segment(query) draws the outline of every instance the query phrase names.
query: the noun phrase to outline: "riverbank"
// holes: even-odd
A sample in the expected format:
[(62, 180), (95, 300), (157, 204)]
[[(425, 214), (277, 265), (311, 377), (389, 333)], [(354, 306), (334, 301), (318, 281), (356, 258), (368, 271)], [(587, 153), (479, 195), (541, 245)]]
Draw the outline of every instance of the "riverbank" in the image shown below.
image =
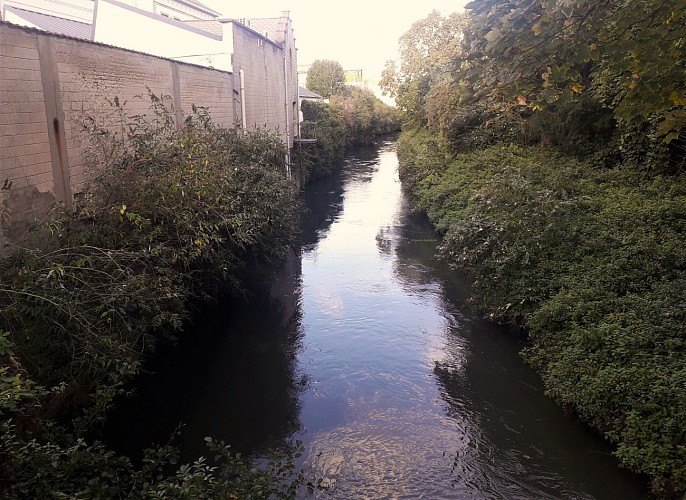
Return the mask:
[(472, 303), (481, 314), (495, 321), (518, 324), (528, 331), (531, 344), (523, 355), (541, 374), (549, 395), (573, 411), (617, 446), (616, 456), (624, 467), (651, 476), (656, 495), (678, 497), (686, 488), (686, 453), (683, 440), (686, 427), (686, 367), (684, 363), (684, 339), (686, 280), (686, 189), (679, 178), (618, 168), (601, 170), (584, 161), (541, 148), (495, 145), (464, 154), (452, 154), (438, 137), (425, 130), (404, 130), (398, 146), (401, 181), (418, 209), (425, 211), (437, 229), (444, 235), (440, 254), (453, 268), (467, 271), (474, 280)]
[(177, 466), (178, 452), (171, 444), (144, 452), (143, 467), (134, 467), (128, 457), (115, 454), (98, 443), (88, 444), (83, 438), (104, 419), (116, 396), (123, 393), (125, 383), (140, 372), (144, 359), (178, 334), (194, 302), (226, 297), (239, 301), (252, 277), (247, 264), (257, 261), (267, 266), (281, 262), (294, 241), (299, 213), (298, 192), (285, 174), (286, 151), (278, 137), (262, 132), (248, 133), (216, 126), (204, 109), (195, 110), (179, 131), (163, 98), (150, 95), (156, 121), (122, 115), (124, 137), (95, 126), (92, 136), (100, 147), (93, 152), (98, 172), (78, 199), (75, 211), (57, 212), (18, 243), (11, 254), (0, 262), (0, 432), (3, 445), (0, 454), (0, 492), (6, 498), (51, 498), (57, 496), (87, 498), (171, 498), (280, 493), (303, 482), (301, 476), (285, 474), (292, 469), (292, 457), (286, 453), (270, 468), (257, 470), (223, 444), (208, 439), (208, 451), (218, 459)]
[(142, 377), (135, 393), (107, 423), (112, 425), (108, 440), (128, 450), (139, 450), (184, 422), (179, 443), (183, 458), (197, 456), (202, 437), (210, 434), (233, 444), (233, 450), (260, 456), (264, 450), (287, 438), (302, 440), (305, 451), (295, 464), (332, 486), (319, 496), (332, 499), (404, 497), (413, 498), (494, 497), (552, 499), (646, 499), (648, 487), (642, 479), (618, 468), (609, 446), (544, 396), (539, 376), (520, 360), (521, 340), (470, 313), (464, 301), (470, 287), (434, 259), (438, 237), (422, 214), (411, 213), (398, 181), (394, 141), (349, 151), (342, 169), (331, 177), (311, 183), (302, 195), (305, 207), (300, 242), (292, 259), (279, 275), (268, 300), (250, 300), (243, 314), (228, 313), (224, 302), (206, 308), (177, 349)]

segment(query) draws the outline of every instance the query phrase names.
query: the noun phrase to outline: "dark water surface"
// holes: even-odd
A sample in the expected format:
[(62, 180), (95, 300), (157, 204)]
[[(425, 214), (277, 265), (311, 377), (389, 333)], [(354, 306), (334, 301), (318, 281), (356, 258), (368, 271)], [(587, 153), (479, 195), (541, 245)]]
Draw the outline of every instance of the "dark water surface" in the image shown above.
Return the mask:
[(359, 498), (637, 499), (648, 497), (644, 482), (618, 468), (608, 446), (544, 396), (539, 379), (519, 358), (520, 341), (513, 334), (470, 316), (465, 305), (466, 287), (433, 260), (437, 240), (425, 218), (410, 214), (397, 177), (397, 160), (392, 141), (377, 147), (358, 150), (348, 158), (343, 175), (312, 185), (304, 195), (309, 212), (303, 223), (302, 247), (274, 278), (270, 293), (255, 297), (242, 311), (213, 309), (197, 320), (197, 333), (150, 367), (155, 373), (141, 378), (138, 394), (119, 408), (104, 433), (109, 442), (132, 456), (150, 442), (164, 442), (180, 421), (186, 424), (180, 442), (186, 460), (207, 453), (202, 444), (207, 435), (232, 443), (236, 449), (257, 453), (286, 439), (302, 439), (306, 447), (304, 468), (331, 480), (333, 487), (320, 497), (348, 499)]

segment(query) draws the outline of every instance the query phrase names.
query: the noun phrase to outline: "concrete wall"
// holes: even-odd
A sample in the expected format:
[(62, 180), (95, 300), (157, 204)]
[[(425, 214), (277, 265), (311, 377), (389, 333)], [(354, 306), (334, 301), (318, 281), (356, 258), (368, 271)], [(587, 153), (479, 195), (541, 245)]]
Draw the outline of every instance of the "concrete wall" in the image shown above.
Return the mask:
[(246, 129), (263, 128), (278, 131), (283, 141), (289, 149), (293, 147), (293, 138), (299, 134), (297, 53), (290, 19), (285, 12), (282, 18), (272, 20), (251, 20), (255, 27), (264, 27), (268, 24), (275, 33), (269, 33), (277, 42), (266, 39), (263, 34), (236, 22), (230, 23), (233, 34), (233, 71), (236, 76), (243, 70), (245, 82)]
[(146, 87), (156, 94), (172, 96), (176, 110), (177, 123), (190, 111), (193, 104), (208, 107), (216, 123), (229, 126), (235, 123), (233, 77), (231, 73), (186, 64), (115, 48), (57, 36), (38, 31), (0, 23), (0, 188), (6, 182), (11, 184), (11, 190), (0, 190), (0, 195), (9, 199), (11, 215), (6, 227), (11, 231), (18, 231), (34, 219), (43, 217), (54, 201), (61, 201), (68, 205), (87, 179), (88, 163), (87, 153), (91, 142), (83, 127), (89, 117), (115, 127), (115, 110), (108, 102), (117, 97), (129, 116), (150, 113)]
[(236, 22), (232, 23), (234, 53), (233, 58), (233, 72), (238, 76), (243, 70), (245, 83), (246, 130), (257, 129), (277, 130), (286, 144), (287, 136), (284, 103), (285, 96), (283, 52), (280, 46), (241, 24)]
[(45, 213), (54, 200), (54, 186), (45, 101), (42, 82), (37, 37), (35, 33), (29, 33), (0, 24), (0, 183), (11, 182), (11, 190), (4, 192), (4, 196), (9, 199), (13, 219), (29, 219), (33, 213)]
[(287, 12), (284, 12), (282, 18), (284, 25), (284, 57), (286, 62), (287, 72), (287, 106), (289, 107), (288, 118), (291, 129), (291, 142), (290, 146), (292, 147), (292, 138), (300, 135), (299, 126), (300, 122), (299, 93), (299, 80), (297, 60), (297, 52), (292, 24)]

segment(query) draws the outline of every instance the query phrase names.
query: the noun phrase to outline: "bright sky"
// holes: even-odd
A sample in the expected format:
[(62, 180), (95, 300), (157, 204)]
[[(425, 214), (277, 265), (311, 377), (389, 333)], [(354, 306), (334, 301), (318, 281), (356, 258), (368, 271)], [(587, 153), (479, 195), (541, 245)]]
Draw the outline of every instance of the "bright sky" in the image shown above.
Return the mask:
[(378, 79), (387, 59), (397, 59), (398, 38), (409, 29), (414, 22), (425, 17), (434, 9), (446, 14), (462, 10), (466, 0), (406, 0), (345, 0), (334, 2), (318, 2), (302, 0), (255, 0), (251, 2), (229, 3), (225, 0), (198, 0), (230, 18), (280, 17), (281, 11), (288, 10), (293, 23), (298, 51), (298, 65), (307, 65), (318, 59), (329, 59), (339, 61), (344, 69), (362, 69), (365, 77), (373, 80)]

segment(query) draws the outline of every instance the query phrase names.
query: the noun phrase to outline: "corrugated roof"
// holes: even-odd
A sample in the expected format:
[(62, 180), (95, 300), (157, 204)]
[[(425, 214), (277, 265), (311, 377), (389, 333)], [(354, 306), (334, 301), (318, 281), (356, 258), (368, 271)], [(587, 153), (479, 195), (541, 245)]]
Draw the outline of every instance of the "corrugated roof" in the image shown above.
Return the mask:
[(202, 30), (219, 36), (223, 36), (223, 28), (222, 24), (218, 21), (214, 20), (189, 20), (187, 21), (182, 21), (185, 23), (198, 28)]
[(5, 9), (20, 17), (41, 30), (90, 41), (92, 38), (92, 25), (90, 24), (61, 18), (45, 14), (33, 12), (12, 6), (6, 6)]

